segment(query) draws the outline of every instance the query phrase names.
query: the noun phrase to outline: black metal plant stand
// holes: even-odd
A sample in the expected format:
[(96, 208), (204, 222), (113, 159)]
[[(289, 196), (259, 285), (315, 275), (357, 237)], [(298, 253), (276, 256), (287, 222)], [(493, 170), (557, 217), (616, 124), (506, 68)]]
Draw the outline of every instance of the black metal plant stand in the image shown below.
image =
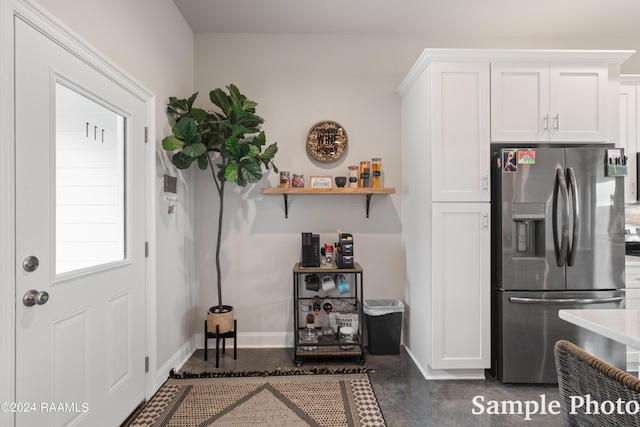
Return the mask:
[(235, 361), (237, 358), (237, 341), (236, 337), (237, 327), (237, 319), (234, 319), (234, 325), (232, 330), (228, 332), (224, 333), (219, 333), (219, 327), (220, 326), (216, 325), (216, 333), (209, 332), (207, 328), (207, 320), (204, 321), (204, 331), (205, 335), (204, 338), (205, 354), (204, 359), (207, 360), (208, 356), (208, 340), (212, 338), (216, 338), (216, 363), (215, 367), (218, 368), (219, 366), (219, 344), (222, 339), (222, 354), (225, 355), (225, 338), (233, 338), (234, 342), (234, 353), (233, 357)]

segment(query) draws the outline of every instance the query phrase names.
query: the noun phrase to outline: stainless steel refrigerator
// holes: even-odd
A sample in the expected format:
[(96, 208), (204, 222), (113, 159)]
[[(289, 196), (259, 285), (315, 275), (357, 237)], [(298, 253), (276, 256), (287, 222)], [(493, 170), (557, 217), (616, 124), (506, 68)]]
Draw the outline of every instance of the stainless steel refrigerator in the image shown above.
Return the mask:
[(492, 372), (499, 380), (509, 383), (557, 383), (553, 350), (555, 342), (561, 339), (569, 340), (596, 356), (624, 370), (626, 361), (624, 346), (562, 320), (558, 316), (558, 309), (597, 309), (624, 308), (625, 264), (624, 220), (624, 178), (605, 176), (606, 159), (611, 146), (568, 147), (507, 147), (494, 145), (492, 152)]

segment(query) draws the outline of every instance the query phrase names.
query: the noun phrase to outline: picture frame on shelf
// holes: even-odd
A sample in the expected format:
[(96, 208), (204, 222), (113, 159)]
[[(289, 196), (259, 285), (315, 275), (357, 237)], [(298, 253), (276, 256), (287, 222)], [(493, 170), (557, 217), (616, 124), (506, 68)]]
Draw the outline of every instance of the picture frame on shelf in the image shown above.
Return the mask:
[(330, 176), (311, 176), (310, 179), (310, 187), (313, 188), (331, 188), (332, 186), (332, 177)]

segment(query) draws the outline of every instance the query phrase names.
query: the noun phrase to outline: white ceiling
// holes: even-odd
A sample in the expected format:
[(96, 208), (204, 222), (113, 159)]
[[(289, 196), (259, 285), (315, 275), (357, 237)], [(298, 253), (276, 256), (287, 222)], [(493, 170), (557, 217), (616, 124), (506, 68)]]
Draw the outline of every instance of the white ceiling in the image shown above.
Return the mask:
[(245, 33), (348, 34), (418, 34), (441, 37), (580, 38), (617, 38), (640, 37), (640, 0), (173, 0), (194, 32)]

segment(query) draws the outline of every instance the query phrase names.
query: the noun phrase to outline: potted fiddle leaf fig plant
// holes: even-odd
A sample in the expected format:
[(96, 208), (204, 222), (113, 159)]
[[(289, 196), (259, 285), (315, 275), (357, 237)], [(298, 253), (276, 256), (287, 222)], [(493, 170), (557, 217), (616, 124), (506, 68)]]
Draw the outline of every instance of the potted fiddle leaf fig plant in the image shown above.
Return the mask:
[(219, 201), (218, 224), (215, 254), (216, 273), (217, 305), (210, 308), (207, 314), (207, 327), (210, 332), (215, 332), (218, 324), (220, 333), (229, 332), (233, 326), (234, 315), (232, 306), (223, 304), (221, 268), (220, 260), (225, 191), (226, 183), (234, 183), (241, 187), (259, 181), (263, 175), (263, 167), (268, 170), (271, 165), (275, 172), (279, 171), (272, 161), (277, 151), (277, 143), (266, 146), (266, 135), (259, 127), (263, 123), (263, 119), (255, 114), (256, 102), (250, 100), (240, 92), (236, 86), (232, 84), (227, 87), (227, 92), (219, 88), (212, 90), (209, 95), (211, 101), (220, 111), (208, 111), (193, 106), (198, 93), (193, 94), (189, 99), (179, 99), (171, 97), (167, 108), (175, 123), (172, 129), (172, 135), (165, 137), (162, 142), (163, 149), (172, 153), (172, 163), (179, 169), (187, 169), (194, 163), (202, 170), (210, 169)]

